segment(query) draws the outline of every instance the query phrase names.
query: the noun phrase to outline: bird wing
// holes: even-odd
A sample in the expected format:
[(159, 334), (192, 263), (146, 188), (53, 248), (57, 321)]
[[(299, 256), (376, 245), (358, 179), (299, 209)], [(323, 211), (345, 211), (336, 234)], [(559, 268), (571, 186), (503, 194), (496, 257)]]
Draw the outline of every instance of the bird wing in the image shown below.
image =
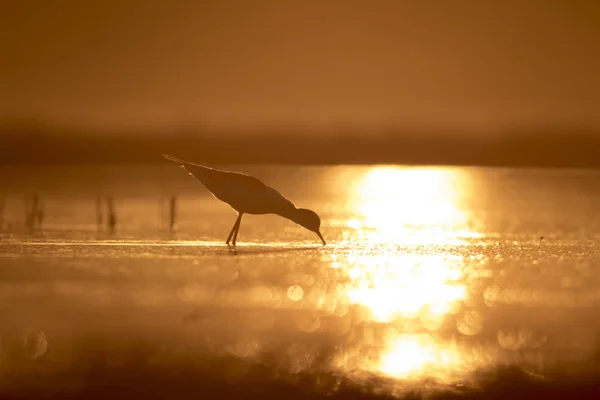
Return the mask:
[(185, 169), (193, 176), (199, 180), (210, 190), (214, 192), (219, 192), (219, 189), (236, 190), (250, 194), (257, 195), (263, 194), (267, 190), (268, 186), (258, 179), (252, 176), (240, 173), (215, 169), (195, 164), (182, 164)]
[(186, 169), (189, 173), (197, 179), (217, 198), (229, 204), (236, 210), (259, 214), (270, 213), (284, 213), (295, 208), (294, 204), (273, 188), (267, 185), (257, 178), (246, 174), (235, 172), (220, 170), (193, 163), (163, 154), (166, 159), (176, 162)]
[(202, 183), (207, 184), (206, 180), (211, 181), (219, 185), (231, 185), (250, 192), (259, 193), (266, 191), (269, 187), (257, 178), (249, 175), (236, 172), (226, 171), (216, 169), (183, 160), (169, 155), (163, 154), (163, 157), (179, 164), (183, 167), (193, 176), (201, 181)]
[[(237, 186), (251, 192), (262, 192), (266, 190), (268, 186), (258, 179), (252, 176), (240, 173), (234, 172), (227, 172), (220, 178), (226, 181), (230, 184)], [(218, 173), (222, 171), (212, 170)]]
[[(239, 210), (245, 209), (246, 212), (258, 214), (285, 212), (295, 208), (294, 204), (275, 189), (267, 185), (260, 180), (252, 176), (235, 172), (228, 172), (222, 177), (223, 186), (234, 195), (228, 200), (224, 200)], [(212, 170), (218, 174), (222, 171)], [(240, 205), (236, 204), (239, 199)]]

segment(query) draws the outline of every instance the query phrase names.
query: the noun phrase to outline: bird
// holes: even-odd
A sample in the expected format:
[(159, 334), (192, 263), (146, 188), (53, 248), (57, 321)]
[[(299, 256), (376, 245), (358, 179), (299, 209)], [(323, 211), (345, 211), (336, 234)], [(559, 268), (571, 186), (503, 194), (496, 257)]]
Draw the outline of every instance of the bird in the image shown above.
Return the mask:
[(309, 209), (297, 208), (294, 204), (275, 189), (267, 185), (257, 178), (253, 176), (241, 173), (222, 170), (183, 160), (163, 153), (163, 157), (178, 164), (201, 183), (214, 197), (226, 203), (236, 211), (238, 215), (225, 243), (229, 246), (230, 240), (235, 247), (242, 217), (245, 214), (263, 215), (268, 214), (275, 214), (288, 219), (305, 228), (317, 234), (325, 247), (326, 243), (320, 231), (321, 220), (317, 213)]

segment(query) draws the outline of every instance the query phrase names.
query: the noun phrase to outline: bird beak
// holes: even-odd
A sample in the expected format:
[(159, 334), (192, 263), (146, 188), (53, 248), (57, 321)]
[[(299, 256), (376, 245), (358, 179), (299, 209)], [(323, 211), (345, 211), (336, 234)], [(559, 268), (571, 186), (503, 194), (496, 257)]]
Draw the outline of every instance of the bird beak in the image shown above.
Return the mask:
[(316, 232), (319, 237), (321, 240), (324, 246), (326, 245), (326, 243), (323, 237), (319, 231)]

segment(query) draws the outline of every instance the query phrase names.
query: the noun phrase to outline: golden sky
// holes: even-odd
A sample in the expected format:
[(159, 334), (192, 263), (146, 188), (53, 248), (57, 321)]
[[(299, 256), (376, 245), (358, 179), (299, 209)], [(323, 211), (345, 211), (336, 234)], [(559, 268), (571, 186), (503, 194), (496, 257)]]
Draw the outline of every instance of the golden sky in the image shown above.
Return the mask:
[(299, 123), (305, 125), (354, 124), (365, 125), (396, 124), (482, 126), (516, 123), (600, 123), (600, 2), (592, 0), (395, 0), (196, 1), (54, 0), (4, 0), (0, 6), (0, 117), (29, 116), (83, 124), (102, 125), (245, 124)]

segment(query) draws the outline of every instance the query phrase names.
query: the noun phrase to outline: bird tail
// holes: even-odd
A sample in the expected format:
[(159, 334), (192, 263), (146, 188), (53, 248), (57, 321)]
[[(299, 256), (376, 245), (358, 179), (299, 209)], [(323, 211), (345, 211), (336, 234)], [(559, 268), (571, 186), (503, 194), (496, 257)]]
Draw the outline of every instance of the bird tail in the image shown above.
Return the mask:
[(172, 161), (177, 163), (183, 168), (191, 175), (197, 179), (206, 186), (207, 182), (207, 173), (213, 170), (209, 167), (198, 164), (193, 163), (168, 155), (162, 154), (165, 159)]
[(166, 154), (162, 154), (162, 155), (164, 158), (177, 163), (184, 166), (187, 165), (189, 165), (200, 166), (200, 165), (189, 162), (172, 156)]

